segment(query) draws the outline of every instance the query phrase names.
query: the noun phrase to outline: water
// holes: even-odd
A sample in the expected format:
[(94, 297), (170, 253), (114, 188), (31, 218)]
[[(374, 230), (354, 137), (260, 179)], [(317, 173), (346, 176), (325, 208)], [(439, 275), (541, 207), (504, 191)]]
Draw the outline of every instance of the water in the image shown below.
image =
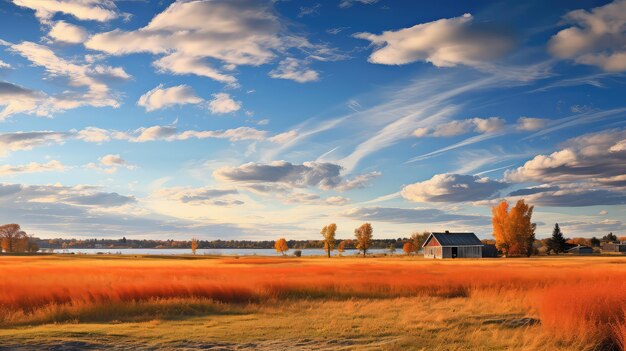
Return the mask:
[[(135, 249), (55, 249), (53, 253), (82, 254), (89, 254), (87, 255), (100, 254), (127, 255), (191, 255), (191, 249), (145, 249), (141, 248)], [(210, 255), (233, 256), (282, 256), (273, 249), (198, 249), (196, 252), (197, 255)], [(327, 253), (322, 249), (301, 249), (303, 256), (323, 256)], [(387, 249), (370, 249), (367, 254), (379, 254), (388, 253)], [(342, 256), (352, 256), (358, 254), (358, 250), (346, 250)], [(295, 250), (291, 249), (286, 253), (291, 256)], [(336, 250), (330, 253), (333, 257), (338, 254)]]

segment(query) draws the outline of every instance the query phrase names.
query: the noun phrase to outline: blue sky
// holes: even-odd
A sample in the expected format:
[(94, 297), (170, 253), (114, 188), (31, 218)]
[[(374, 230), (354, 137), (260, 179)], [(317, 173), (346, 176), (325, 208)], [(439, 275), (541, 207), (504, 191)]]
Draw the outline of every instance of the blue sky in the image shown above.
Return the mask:
[(28, 233), (48, 237), (225, 238), (316, 238), (322, 225), (336, 221), (340, 237), (349, 237), (360, 222), (371, 221), (378, 237), (401, 237), (416, 231), (456, 230), (473, 231), (485, 239), (491, 236), (490, 208), (499, 201), (524, 199), (535, 206), (538, 238), (548, 236), (557, 221), (567, 236), (602, 236), (610, 231), (624, 234), (626, 209), (626, 1), (403, 2), (384, 0), (276, 1), (177, 1), (14, 0), (0, 2), (0, 222), (19, 222)]

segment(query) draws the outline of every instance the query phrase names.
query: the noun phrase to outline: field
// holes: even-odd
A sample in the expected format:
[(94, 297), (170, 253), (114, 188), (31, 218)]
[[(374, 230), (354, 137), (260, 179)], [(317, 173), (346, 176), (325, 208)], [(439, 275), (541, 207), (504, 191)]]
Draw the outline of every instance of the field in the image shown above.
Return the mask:
[(182, 350), (274, 350), (279, 349), (380, 350), (626, 350), (626, 257), (561, 257), (434, 261), (410, 257), (350, 258), (246, 258), (198, 257), (42, 256), (6, 257), (0, 257), (0, 350), (80, 350), (84, 349), (139, 350), (171, 349)]

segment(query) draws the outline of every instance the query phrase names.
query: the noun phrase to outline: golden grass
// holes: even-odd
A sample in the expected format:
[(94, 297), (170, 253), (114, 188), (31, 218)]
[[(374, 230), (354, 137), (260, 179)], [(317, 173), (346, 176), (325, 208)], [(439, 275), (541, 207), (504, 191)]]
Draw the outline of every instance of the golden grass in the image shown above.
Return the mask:
[[(370, 259), (354, 258), (219, 258), (187, 260), (160, 258), (49, 257), (0, 257), (0, 324), (6, 327), (63, 322), (76, 323), (95, 323), (116, 321), (140, 325), (140, 332), (128, 339), (141, 338), (140, 334), (156, 328), (165, 334), (190, 318), (232, 321), (230, 342), (271, 342), (271, 330), (292, 330), (285, 338), (302, 337), (350, 341), (345, 346), (378, 343), (381, 349), (432, 349), (438, 340), (449, 340), (451, 350), (474, 349), (574, 349), (625, 348), (626, 260), (622, 258), (561, 258), (434, 261), (402, 257)], [(511, 327), (506, 323), (521, 317), (539, 318), (541, 325)], [(188, 337), (196, 330), (188, 326), (177, 332)], [(216, 326), (212, 337), (224, 341)], [(249, 315), (261, 316), (250, 322)]]

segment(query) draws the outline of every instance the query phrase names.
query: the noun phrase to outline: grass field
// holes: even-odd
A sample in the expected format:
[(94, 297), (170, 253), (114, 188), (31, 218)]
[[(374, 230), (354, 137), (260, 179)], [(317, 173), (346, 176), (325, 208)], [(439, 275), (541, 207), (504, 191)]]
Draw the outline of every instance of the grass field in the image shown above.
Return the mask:
[(368, 350), (626, 350), (626, 257), (562, 257), (434, 261), (411, 257), (351, 258), (271, 258), (71, 256), (0, 257), (0, 350), (144, 349), (265, 350), (287, 349)]

